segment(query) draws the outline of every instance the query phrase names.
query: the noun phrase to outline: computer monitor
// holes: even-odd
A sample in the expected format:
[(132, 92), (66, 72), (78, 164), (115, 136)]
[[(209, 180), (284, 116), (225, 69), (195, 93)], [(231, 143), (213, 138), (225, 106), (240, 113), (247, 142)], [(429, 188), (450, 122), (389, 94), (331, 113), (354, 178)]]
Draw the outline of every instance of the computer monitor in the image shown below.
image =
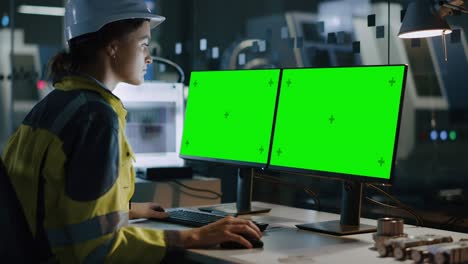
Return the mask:
[(367, 66), (322, 68), (285, 69), (282, 73), (281, 87), (273, 136), (272, 152), (268, 169), (301, 173), (341, 179), (345, 181), (341, 212), (341, 222), (309, 224), (300, 227), (336, 234), (362, 233), (374, 229), (359, 224), (361, 191), (361, 182), (379, 182), (390, 183), (392, 179), (404, 90), (407, 69), (407, 65), (390, 65), (386, 66)]
[(183, 83), (176, 83), (152, 81), (145, 81), (142, 85), (136, 86), (124, 83), (119, 83), (113, 93), (120, 98), (127, 112), (126, 120), (127, 124), (125, 131), (129, 142), (135, 155), (135, 164), (134, 164), (136, 175), (142, 178), (151, 178), (147, 175), (148, 169), (159, 168), (167, 168), (180, 167), (184, 166), (184, 160), (179, 157), (180, 145), (182, 134), (184, 108)]
[(192, 72), (186, 108), (180, 156), (185, 159), (226, 163), (236, 165), (242, 168), (239, 172), (238, 184), (237, 213), (252, 212), (250, 207), (252, 170), (247, 168), (266, 168), (271, 141), (271, 137), (281, 69), (258, 69), (253, 70), (201, 71)]

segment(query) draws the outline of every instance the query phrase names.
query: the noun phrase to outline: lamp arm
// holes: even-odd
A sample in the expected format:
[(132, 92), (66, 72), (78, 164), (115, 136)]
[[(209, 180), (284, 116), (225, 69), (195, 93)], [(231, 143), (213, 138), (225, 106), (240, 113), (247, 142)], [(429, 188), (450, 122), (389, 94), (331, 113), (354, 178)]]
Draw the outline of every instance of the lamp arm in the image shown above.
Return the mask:
[(463, 7), (464, 1), (462, 0), (454, 0), (450, 1), (439, 1), (439, 6), (441, 7), (439, 11), (439, 14), (442, 18), (449, 15), (453, 15), (453, 10), (463, 13), (468, 13), (468, 11)]

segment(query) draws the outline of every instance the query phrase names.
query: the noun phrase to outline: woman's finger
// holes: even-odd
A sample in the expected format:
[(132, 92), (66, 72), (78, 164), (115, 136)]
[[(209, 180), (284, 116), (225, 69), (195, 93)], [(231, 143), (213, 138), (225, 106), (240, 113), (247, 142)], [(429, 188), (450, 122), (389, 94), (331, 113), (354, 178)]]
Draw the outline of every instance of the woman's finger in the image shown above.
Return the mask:
[(231, 241), (236, 242), (241, 244), (247, 248), (249, 248), (249, 249), (253, 248), (252, 244), (246, 239), (242, 236), (234, 233), (228, 232), (226, 234), (226, 240), (224, 241)]
[(150, 208), (156, 211), (163, 212), (165, 212), (165, 209), (158, 204), (152, 203), (150, 204)]
[(150, 219), (151, 218), (160, 219), (166, 218), (170, 215), (166, 212), (162, 212), (153, 210), (150, 209), (148, 213)]
[(226, 223), (232, 225), (247, 225), (252, 228), (256, 232), (258, 237), (260, 237), (262, 236), (262, 232), (260, 230), (251, 220), (233, 217), (226, 217), (222, 220), (225, 220)]
[(232, 233), (238, 234), (243, 236), (248, 237), (259, 239), (261, 239), (261, 235), (258, 234), (257, 231), (248, 225), (232, 225), (228, 227), (228, 231)]

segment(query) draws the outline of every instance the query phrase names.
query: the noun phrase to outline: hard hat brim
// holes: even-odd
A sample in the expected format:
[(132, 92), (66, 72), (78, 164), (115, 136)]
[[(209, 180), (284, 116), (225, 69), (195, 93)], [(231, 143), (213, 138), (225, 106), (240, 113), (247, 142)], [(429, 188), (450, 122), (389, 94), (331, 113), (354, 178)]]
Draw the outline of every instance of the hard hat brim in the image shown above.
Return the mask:
[(108, 17), (101, 20), (90, 20), (86, 22), (82, 22), (80, 25), (74, 25), (69, 27), (65, 29), (65, 33), (68, 41), (73, 38), (84, 34), (89, 33), (89, 28), (95, 28), (95, 32), (101, 29), (104, 25), (121, 20), (130, 19), (139, 19), (137, 18), (146, 19), (150, 19), (150, 28), (153, 29), (165, 21), (165, 17), (153, 14), (145, 13), (127, 13), (123, 15), (120, 14)]
[(166, 18), (162, 16), (156, 15), (150, 15), (152, 16), (148, 17), (150, 20), (150, 25), (151, 29), (153, 29), (166, 20)]

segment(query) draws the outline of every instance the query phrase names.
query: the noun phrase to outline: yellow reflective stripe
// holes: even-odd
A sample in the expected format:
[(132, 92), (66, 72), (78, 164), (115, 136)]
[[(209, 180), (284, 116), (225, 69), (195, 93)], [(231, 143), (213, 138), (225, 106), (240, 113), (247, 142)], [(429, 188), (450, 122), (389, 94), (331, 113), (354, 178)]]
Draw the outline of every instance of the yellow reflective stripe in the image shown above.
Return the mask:
[(65, 227), (58, 229), (47, 229), (47, 234), (51, 247), (55, 248), (59, 247), (63, 247), (95, 239), (107, 234), (112, 233), (116, 231), (123, 226), (128, 225), (128, 212), (114, 212), (106, 215), (99, 216), (77, 224), (66, 225)]
[(104, 100), (96, 95), (92, 95), (92, 94), (86, 96), (82, 94), (80, 94), (80, 95), (69, 103), (56, 118), (52, 125), (53, 126), (49, 129), (56, 135), (60, 135), (61, 131), (77, 111), (87, 102), (101, 101)]

